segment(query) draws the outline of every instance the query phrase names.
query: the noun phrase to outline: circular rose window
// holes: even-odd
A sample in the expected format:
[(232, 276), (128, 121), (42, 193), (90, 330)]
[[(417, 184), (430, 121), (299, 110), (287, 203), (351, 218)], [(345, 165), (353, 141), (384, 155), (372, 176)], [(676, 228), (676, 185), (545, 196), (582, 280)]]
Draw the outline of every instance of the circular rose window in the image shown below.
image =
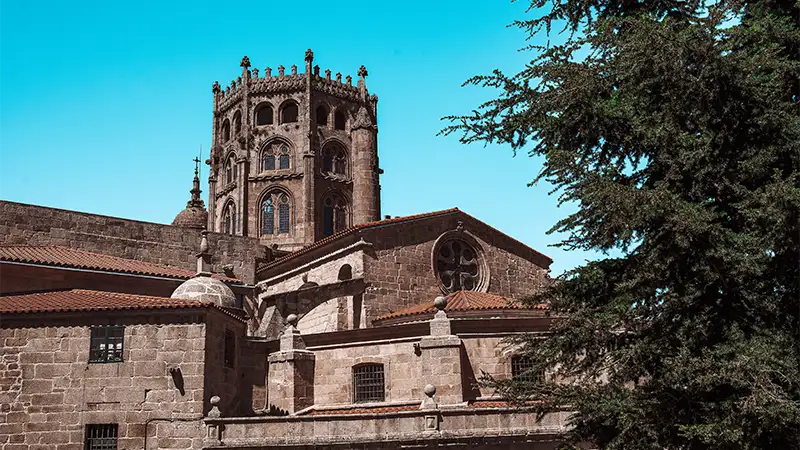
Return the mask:
[(436, 272), (443, 289), (450, 293), (462, 290), (476, 290), (481, 284), (482, 272), (478, 254), (472, 246), (461, 240), (448, 240), (440, 244), (434, 255)]

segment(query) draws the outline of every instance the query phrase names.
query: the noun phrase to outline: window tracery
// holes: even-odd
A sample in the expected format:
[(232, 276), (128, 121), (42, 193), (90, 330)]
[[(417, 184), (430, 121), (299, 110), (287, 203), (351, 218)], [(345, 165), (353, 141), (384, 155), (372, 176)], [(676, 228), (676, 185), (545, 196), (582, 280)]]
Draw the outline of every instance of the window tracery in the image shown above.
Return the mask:
[(290, 169), (290, 151), (288, 146), (286, 143), (277, 141), (266, 145), (262, 151), (260, 169), (262, 171), (276, 170), (276, 168), (284, 170), (286, 169)]
[(223, 229), (225, 234), (235, 234), (236, 220), (236, 214), (235, 205), (233, 201), (229, 201), (226, 205), (223, 214)]
[[(286, 234), (290, 232), (290, 203), (288, 195), (280, 191), (273, 191), (264, 197), (262, 204), (262, 235), (268, 235), (279, 234)], [(277, 225), (276, 222), (276, 208), (277, 210)]]
[(481, 278), (484, 276), (478, 253), (472, 245), (461, 239), (449, 239), (437, 245), (434, 256), (435, 260), (434, 268), (441, 285), (445, 291), (450, 293), (462, 290), (476, 290), (481, 284)]
[(322, 168), (323, 172), (327, 172), (342, 175), (346, 175), (347, 165), (347, 156), (345, 151), (340, 145), (328, 145), (323, 151), (323, 161)]
[(343, 230), (347, 228), (348, 218), (348, 205), (344, 198), (336, 194), (332, 194), (323, 199), (323, 236), (329, 236), (335, 233)]

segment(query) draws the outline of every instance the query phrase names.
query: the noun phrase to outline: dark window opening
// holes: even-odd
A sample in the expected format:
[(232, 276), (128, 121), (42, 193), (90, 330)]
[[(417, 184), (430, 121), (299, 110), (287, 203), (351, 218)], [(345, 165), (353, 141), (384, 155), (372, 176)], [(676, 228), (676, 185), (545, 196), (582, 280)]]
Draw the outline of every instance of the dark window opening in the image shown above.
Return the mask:
[(230, 368), (234, 368), (235, 364), (236, 341), (236, 337), (234, 332), (230, 330), (225, 330), (224, 349), (224, 366)]
[(511, 361), (512, 377), (514, 380), (533, 383), (534, 382), (540, 382), (544, 381), (544, 375), (543, 371), (536, 371), (534, 368), (533, 360), (525, 356), (514, 356)]
[(283, 108), (282, 113), (282, 119), (281, 123), (292, 123), (298, 121), (298, 104), (292, 103)]
[(347, 227), (347, 207), (345, 202), (343, 199), (336, 197), (327, 197), (323, 203), (323, 235), (326, 237), (343, 230)]
[(118, 424), (90, 424), (86, 425), (85, 440), (85, 450), (117, 450)]
[(124, 327), (113, 325), (111, 326), (95, 326), (91, 327), (90, 347), (90, 352), (89, 363), (120, 362), (124, 361), (123, 360)]
[(385, 398), (384, 377), (384, 366), (381, 364), (364, 364), (353, 368), (353, 399), (354, 403), (372, 402), (383, 402)]
[(336, 111), (335, 115), (334, 116), (334, 125), (336, 130), (345, 130), (346, 121), (346, 117), (344, 113), (341, 111)]
[(326, 172), (332, 172), (333, 168), (333, 158), (332, 154), (333, 153), (328, 150), (327, 150), (323, 152), (323, 171)]
[(262, 234), (267, 235), (274, 234), (274, 205), (271, 196), (264, 201), (262, 209)]
[(322, 126), (327, 126), (328, 122), (328, 114), (329, 114), (328, 110), (324, 105), (320, 105), (316, 110), (316, 121), (317, 125)]
[(222, 129), (222, 136), (223, 142), (226, 142), (230, 140), (230, 124), (228, 120), (226, 119), (223, 124)]
[(268, 106), (264, 106), (259, 108), (256, 114), (256, 125), (269, 125), (273, 124), (273, 111), (272, 107)]
[(281, 152), (279, 158), (279, 168), (282, 169), (289, 169), (289, 155), (288, 146), (284, 144), (281, 147)]
[(223, 220), (224, 234), (235, 234), (235, 228), (236, 218), (235, 205), (231, 201), (226, 207), (224, 211)]
[(352, 277), (352, 269), (351, 265), (347, 264), (344, 264), (340, 269), (338, 275), (338, 280), (342, 281), (351, 279)]
[(234, 117), (234, 134), (236, 135), (240, 134), (241, 130), (242, 122), (241, 117), (241, 113), (237, 112), (235, 116)]

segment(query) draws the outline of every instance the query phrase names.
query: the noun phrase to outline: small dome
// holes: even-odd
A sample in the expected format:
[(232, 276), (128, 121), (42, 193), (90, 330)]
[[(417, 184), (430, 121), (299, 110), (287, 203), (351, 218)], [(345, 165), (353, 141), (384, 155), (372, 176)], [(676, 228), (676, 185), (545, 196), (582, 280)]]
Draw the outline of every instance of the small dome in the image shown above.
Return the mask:
[(171, 298), (194, 300), (210, 301), (221, 307), (236, 307), (236, 297), (230, 288), (222, 282), (209, 276), (196, 276), (181, 284), (172, 294)]
[(187, 207), (178, 214), (173, 221), (171, 225), (182, 227), (196, 229), (205, 229), (207, 225), (208, 213), (205, 208), (199, 207)]

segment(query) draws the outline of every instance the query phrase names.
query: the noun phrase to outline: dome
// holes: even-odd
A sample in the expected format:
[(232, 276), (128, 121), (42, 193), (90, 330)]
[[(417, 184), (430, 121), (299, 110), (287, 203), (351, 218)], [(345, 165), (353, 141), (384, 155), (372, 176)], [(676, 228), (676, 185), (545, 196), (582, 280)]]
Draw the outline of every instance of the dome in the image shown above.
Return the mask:
[(208, 213), (203, 207), (187, 207), (178, 214), (173, 221), (171, 225), (182, 227), (196, 229), (205, 229), (207, 225)]
[(172, 294), (170, 298), (180, 299), (210, 301), (221, 307), (236, 307), (236, 297), (230, 288), (222, 282), (209, 276), (196, 276), (181, 284)]

